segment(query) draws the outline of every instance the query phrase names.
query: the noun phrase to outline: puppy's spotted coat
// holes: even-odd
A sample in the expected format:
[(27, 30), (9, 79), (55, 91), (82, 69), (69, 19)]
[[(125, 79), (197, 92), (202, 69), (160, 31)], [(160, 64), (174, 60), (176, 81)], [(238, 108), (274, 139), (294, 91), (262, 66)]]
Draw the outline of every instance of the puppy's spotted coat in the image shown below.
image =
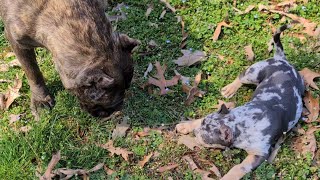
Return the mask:
[(254, 169), (269, 157), (271, 146), (285, 133), (292, 129), (298, 121), (302, 112), (302, 96), (304, 92), (304, 85), (303, 80), (295, 69), (288, 62), (283, 51), (283, 47), (280, 40), (280, 36), (281, 32), (288, 28), (288, 25), (284, 25), (277, 31), (273, 37), (276, 51), (274, 57), (254, 64), (245, 71), (233, 82), (222, 89), (222, 95), (229, 97), (233, 96), (238, 89), (244, 84), (255, 84), (257, 87), (251, 101), (242, 106), (236, 108), (229, 111), (224, 105), (219, 112), (210, 114), (203, 119), (187, 123), (177, 124), (177, 131), (183, 133), (188, 133), (194, 130), (196, 138), (202, 143), (209, 146), (220, 145), (244, 149), (248, 154), (247, 158), (240, 164), (232, 168), (222, 179), (240, 179), (247, 173)]

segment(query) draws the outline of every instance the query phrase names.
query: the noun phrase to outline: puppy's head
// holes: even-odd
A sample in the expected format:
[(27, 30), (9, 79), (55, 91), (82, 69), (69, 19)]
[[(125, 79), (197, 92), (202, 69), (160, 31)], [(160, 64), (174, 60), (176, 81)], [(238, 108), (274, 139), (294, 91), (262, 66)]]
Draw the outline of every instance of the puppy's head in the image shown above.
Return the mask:
[(92, 115), (98, 117), (106, 117), (110, 115), (115, 111), (120, 110), (123, 103), (124, 97), (125, 89), (129, 88), (133, 75), (133, 63), (131, 55), (132, 49), (140, 43), (136, 40), (132, 39), (125, 35), (119, 34), (113, 37), (115, 42), (114, 50), (112, 56), (114, 58), (107, 60), (101, 60), (101, 62), (87, 67), (79, 73), (76, 79), (76, 85), (74, 89), (69, 89), (76, 95), (79, 100), (81, 107)]
[(230, 117), (229, 115), (229, 111), (225, 105), (222, 105), (221, 109), (216, 113), (209, 115), (204, 119), (200, 128), (195, 130), (194, 132), (197, 139), (202, 143), (206, 145), (212, 146), (215, 145), (229, 146), (232, 144), (233, 140), (233, 133), (231, 128), (224, 123), (225, 120), (229, 121)]

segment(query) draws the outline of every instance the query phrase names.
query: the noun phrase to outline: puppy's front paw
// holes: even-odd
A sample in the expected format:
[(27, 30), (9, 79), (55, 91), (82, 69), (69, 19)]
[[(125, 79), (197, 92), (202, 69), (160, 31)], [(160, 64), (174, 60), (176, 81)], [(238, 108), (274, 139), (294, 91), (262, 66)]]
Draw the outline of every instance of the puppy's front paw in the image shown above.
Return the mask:
[(241, 80), (236, 79), (238, 80), (236, 80), (233, 82), (229, 84), (223, 88), (222, 87), (221, 94), (226, 98), (231, 98), (237, 91), (242, 85), (243, 84), (239, 81)]
[(192, 123), (186, 122), (178, 124), (177, 124), (175, 129), (176, 129), (177, 132), (181, 134), (186, 134), (190, 133), (194, 130), (194, 126), (193, 128)]

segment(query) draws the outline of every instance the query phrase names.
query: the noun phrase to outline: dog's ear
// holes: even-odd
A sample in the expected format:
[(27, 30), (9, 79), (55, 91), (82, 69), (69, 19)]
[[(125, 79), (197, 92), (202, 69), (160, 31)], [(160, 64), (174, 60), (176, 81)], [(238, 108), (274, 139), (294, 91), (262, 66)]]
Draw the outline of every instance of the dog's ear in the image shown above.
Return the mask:
[(78, 86), (85, 88), (84, 92), (86, 97), (88, 97), (93, 100), (95, 100), (95, 101), (101, 98), (106, 92), (106, 90), (105, 89), (110, 87), (114, 85), (114, 79), (101, 71), (97, 70), (99, 71), (91, 71), (83, 73), (83, 74), (78, 80)]
[(222, 105), (218, 113), (221, 114), (228, 114), (229, 113), (229, 109), (227, 108), (225, 104), (222, 104)]
[(229, 145), (231, 144), (233, 140), (233, 136), (232, 129), (228, 126), (224, 124), (223, 123), (220, 127), (220, 139), (227, 144), (224, 145)]
[(137, 46), (141, 44), (142, 43), (138, 40), (131, 38), (128, 36), (124, 34), (120, 34), (119, 37), (119, 42), (121, 46), (124, 50), (126, 50), (130, 52)]

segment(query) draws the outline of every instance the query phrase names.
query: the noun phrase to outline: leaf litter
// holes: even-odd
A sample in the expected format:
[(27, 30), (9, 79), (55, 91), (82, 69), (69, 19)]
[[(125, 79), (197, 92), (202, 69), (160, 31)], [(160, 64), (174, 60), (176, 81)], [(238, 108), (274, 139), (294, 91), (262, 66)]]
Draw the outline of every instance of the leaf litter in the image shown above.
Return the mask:
[(181, 50), (183, 56), (178, 58), (179, 59), (172, 61), (179, 66), (185, 66), (190, 67), (188, 66), (194, 65), (203, 61), (206, 60), (206, 53), (202, 51), (196, 50), (197, 51), (187, 50), (183, 49), (185, 50)]
[(307, 114), (308, 119), (305, 121), (308, 123), (314, 122), (318, 121), (319, 111), (320, 110), (319, 106), (319, 102), (320, 98), (319, 97), (315, 98), (313, 96), (311, 92), (309, 91), (307, 91), (303, 99), (305, 106), (309, 112), (308, 116)]
[(142, 169), (148, 161), (149, 163), (149, 161), (153, 155), (155, 153), (151, 153), (148, 155), (144, 156), (143, 160), (139, 161), (138, 164)]
[(152, 85), (156, 86), (160, 88), (160, 95), (164, 95), (171, 91), (167, 88), (169, 87), (178, 84), (180, 77), (179, 75), (175, 75), (172, 79), (168, 80), (166, 80), (164, 74), (167, 68), (167, 66), (165, 65), (161, 66), (160, 62), (156, 61), (155, 66), (157, 70), (157, 74), (153, 77), (149, 77), (148, 82), (143, 85), (142, 88), (144, 88), (147, 86)]
[(117, 124), (116, 128), (113, 131), (112, 135), (112, 139), (115, 140), (117, 138), (121, 138), (125, 136), (126, 135), (126, 131), (130, 128), (130, 125), (128, 123), (128, 119), (129, 119), (126, 115), (126, 118), (125, 116), (120, 124)]
[(302, 76), (307, 87), (309, 86), (317, 90), (319, 90), (319, 89), (315, 83), (314, 80), (315, 78), (319, 78), (320, 77), (320, 73), (314, 72), (307, 68), (305, 68), (300, 71), (299, 72), (301, 76)]
[(245, 52), (247, 60), (252, 61), (255, 59), (255, 55), (252, 48), (252, 45), (248, 45), (244, 47)]
[(223, 27), (227, 27), (231, 28), (232, 26), (228, 24), (224, 21), (223, 21), (219, 23), (218, 23), (213, 35), (211, 39), (214, 41), (217, 41), (220, 35), (222, 28)]
[(293, 143), (293, 148), (297, 154), (301, 154), (304, 156), (305, 156), (310, 153), (313, 160), (314, 156), (315, 158), (315, 153), (317, 149), (316, 139), (314, 133), (315, 131), (319, 130), (319, 127), (310, 127), (309, 125), (309, 128), (305, 133), (304, 135), (297, 138), (296, 139)]
[[(185, 105), (189, 106), (191, 104), (195, 101), (195, 97), (200, 97), (200, 98), (204, 96), (205, 94), (205, 92), (199, 89), (198, 86), (201, 80), (201, 76), (202, 74), (201, 72), (197, 74), (193, 82), (193, 85), (191, 86), (187, 84), (182, 83), (182, 91), (186, 93), (187, 93), (187, 98), (185, 102)], [(184, 81), (186, 81), (185, 79)]]
[(113, 142), (114, 141), (110, 140), (105, 144), (97, 144), (97, 146), (98, 146), (109, 151), (110, 152), (110, 156), (113, 157), (114, 155), (115, 154), (121, 156), (125, 161), (129, 161), (129, 156), (133, 154), (133, 152), (129, 151), (126, 149), (118, 147), (114, 147)]
[(9, 108), (14, 101), (16, 99), (21, 96), (19, 92), (22, 86), (22, 80), (18, 78), (20, 77), (17, 74), (16, 77), (13, 82), (13, 86), (8, 86), (8, 89), (6, 93), (2, 94), (0, 92), (0, 107), (2, 110), (6, 110), (9, 109)]

